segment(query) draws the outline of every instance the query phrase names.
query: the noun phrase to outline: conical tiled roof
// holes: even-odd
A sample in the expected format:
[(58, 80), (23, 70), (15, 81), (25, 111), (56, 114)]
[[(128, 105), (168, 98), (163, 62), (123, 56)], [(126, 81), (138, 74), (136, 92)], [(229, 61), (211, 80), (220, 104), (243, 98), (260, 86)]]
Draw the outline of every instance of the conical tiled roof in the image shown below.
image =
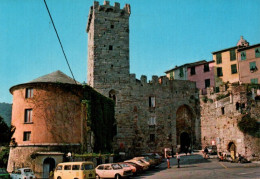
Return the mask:
[(40, 82), (47, 83), (58, 83), (75, 84), (81, 84), (78, 82), (73, 80), (73, 79), (62, 72), (58, 70), (59, 71), (56, 71), (52, 73), (42, 76), (33, 80), (27, 83), (42, 83)]
[(40, 77), (26, 83), (16, 85), (10, 88), (10, 92), (12, 93), (12, 91), (16, 88), (20, 87), (21, 86), (32, 84), (43, 83), (58, 83), (67, 84), (76, 85), (80, 85), (82, 84), (78, 82), (73, 79), (62, 72), (58, 70), (59, 71), (56, 71), (46, 75)]

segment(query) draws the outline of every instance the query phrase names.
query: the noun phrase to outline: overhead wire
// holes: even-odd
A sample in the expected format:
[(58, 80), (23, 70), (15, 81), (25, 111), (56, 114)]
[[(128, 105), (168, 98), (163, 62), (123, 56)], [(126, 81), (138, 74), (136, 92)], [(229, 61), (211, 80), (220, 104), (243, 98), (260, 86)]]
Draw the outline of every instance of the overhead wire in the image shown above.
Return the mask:
[(45, 4), (45, 6), (47, 10), (52, 23), (54, 29), (56, 33), (56, 35), (60, 44), (62, 51), (64, 55), (65, 59), (70, 71), (72, 76), (75, 83), (76, 85), (77, 83), (75, 79), (69, 63), (63, 47), (59, 36), (53, 20), (47, 4), (46, 1), (47, 0), (43, 0)]

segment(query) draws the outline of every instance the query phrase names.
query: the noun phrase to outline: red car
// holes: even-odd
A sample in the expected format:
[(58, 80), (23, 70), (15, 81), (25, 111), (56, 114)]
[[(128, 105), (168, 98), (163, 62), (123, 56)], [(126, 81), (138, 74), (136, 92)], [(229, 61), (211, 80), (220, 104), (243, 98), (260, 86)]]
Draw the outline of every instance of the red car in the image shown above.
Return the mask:
[(144, 171), (142, 166), (135, 163), (129, 162), (123, 162), (126, 163), (135, 167), (136, 169), (136, 175), (138, 173), (142, 173)]

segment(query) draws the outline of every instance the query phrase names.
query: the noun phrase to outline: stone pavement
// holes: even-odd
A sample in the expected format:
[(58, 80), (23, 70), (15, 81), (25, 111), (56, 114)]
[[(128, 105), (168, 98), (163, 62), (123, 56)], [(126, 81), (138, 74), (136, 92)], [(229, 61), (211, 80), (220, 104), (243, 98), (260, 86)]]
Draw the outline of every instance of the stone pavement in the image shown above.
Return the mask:
[(194, 153), (196, 154), (186, 156), (181, 154), (180, 160), (181, 158), (180, 167), (181, 168), (177, 168), (177, 161), (174, 157), (170, 159), (171, 164), (171, 168), (167, 170), (167, 165), (166, 160), (160, 165), (156, 168), (146, 172), (140, 176), (134, 178), (161, 179), (170, 179), (179, 178), (183, 179), (187, 178), (187, 179), (191, 178), (194, 179), (199, 178), (197, 179), (204, 178), (246, 178), (244, 179), (251, 178), (260, 178), (260, 162), (253, 163), (239, 164), (241, 163), (220, 162), (216, 159), (204, 159), (200, 153)]

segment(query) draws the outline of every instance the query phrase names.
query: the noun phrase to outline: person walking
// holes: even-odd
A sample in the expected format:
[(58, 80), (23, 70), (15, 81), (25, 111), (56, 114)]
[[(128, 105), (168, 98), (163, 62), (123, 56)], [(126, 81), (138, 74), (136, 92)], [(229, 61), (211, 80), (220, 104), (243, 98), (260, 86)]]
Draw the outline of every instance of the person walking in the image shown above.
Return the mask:
[(171, 168), (170, 165), (170, 157), (171, 156), (167, 155), (167, 167), (168, 169)]
[(180, 157), (178, 153), (176, 153), (176, 157), (178, 166), (179, 169), (180, 167)]

